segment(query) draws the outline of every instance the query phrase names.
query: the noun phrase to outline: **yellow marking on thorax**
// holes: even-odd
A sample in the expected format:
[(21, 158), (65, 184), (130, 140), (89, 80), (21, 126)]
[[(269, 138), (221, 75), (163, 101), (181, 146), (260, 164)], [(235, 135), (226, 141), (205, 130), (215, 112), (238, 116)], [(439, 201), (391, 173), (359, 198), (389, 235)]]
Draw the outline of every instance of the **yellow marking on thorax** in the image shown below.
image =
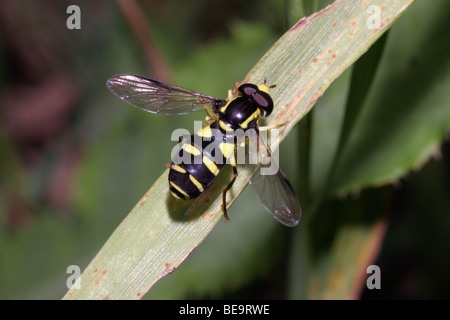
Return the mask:
[(232, 101), (236, 99), (232, 99), (230, 100), (223, 106), (218, 110), (222, 113), (224, 113), (227, 108)]
[(248, 128), (248, 124), (252, 121), (259, 118), (260, 114), (260, 110), (258, 107), (255, 112), (243, 122), (241, 124), (241, 128), (245, 130), (246, 129)]

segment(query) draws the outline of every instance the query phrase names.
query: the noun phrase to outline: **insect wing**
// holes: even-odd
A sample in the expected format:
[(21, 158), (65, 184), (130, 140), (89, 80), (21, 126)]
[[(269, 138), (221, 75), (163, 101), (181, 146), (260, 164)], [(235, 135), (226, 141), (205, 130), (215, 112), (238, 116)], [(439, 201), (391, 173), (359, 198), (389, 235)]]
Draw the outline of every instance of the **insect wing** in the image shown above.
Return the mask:
[(263, 165), (258, 165), (254, 175), (249, 181), (258, 199), (272, 216), (281, 223), (287, 226), (292, 227), (296, 226), (299, 222), (301, 218), (301, 207), (298, 197), (283, 170), (279, 165), (277, 160), (271, 153), (269, 148), (262, 137), (258, 135), (259, 150), (259, 154), (269, 155), (271, 163), (271, 168), (278, 168), (277, 172), (272, 174), (263, 174)]
[(250, 181), (258, 199), (266, 209), (276, 219), (281, 223), (287, 226), (292, 227), (296, 226), (299, 222), (301, 217), (301, 207), (297, 196), (281, 167), (280, 167), (277, 174), (271, 175), (261, 175), (257, 169), (257, 171)]
[(147, 112), (166, 115), (183, 114), (203, 110), (203, 105), (210, 105), (219, 106), (225, 104), (224, 100), (219, 99), (167, 83), (157, 80), (130, 74), (123, 74), (113, 76), (107, 80), (107, 87), (112, 93), (124, 101)]

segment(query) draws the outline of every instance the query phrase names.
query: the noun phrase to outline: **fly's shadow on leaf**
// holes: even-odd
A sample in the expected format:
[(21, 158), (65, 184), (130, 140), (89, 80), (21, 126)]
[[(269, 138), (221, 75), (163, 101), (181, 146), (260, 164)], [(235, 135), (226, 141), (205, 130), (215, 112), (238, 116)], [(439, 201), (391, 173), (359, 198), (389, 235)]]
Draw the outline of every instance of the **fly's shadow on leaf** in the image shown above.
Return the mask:
[(187, 210), (190, 208), (197, 199), (187, 200), (178, 199), (173, 196), (169, 191), (166, 196), (166, 203), (170, 217), (173, 221), (187, 222), (191, 219), (194, 218), (198, 218), (197, 216), (193, 217), (190, 217), (186, 215)]
[[(226, 168), (220, 172), (213, 184), (198, 197), (194, 199), (188, 200), (177, 199), (168, 191), (167, 196), (166, 203), (170, 217), (173, 221), (186, 222), (198, 219), (209, 212), (211, 207), (214, 203), (213, 199), (218, 199), (222, 202), (222, 192), (224, 188), (231, 180), (230, 174), (231, 172), (230, 168)], [(227, 198), (232, 194), (232, 190), (229, 190)]]

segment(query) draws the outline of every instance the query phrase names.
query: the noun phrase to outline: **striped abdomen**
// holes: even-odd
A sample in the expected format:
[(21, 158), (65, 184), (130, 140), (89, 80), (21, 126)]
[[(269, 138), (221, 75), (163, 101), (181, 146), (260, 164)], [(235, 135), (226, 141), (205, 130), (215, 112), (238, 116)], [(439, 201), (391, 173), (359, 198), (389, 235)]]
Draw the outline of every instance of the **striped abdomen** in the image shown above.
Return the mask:
[[(211, 132), (211, 126), (207, 126), (197, 133), (183, 140), (182, 147), (174, 158), (169, 170), (169, 182), (170, 190), (175, 197), (186, 200), (196, 198), (213, 183), (217, 175), (227, 162), (219, 148), (213, 148), (218, 144)], [(215, 122), (212, 126), (216, 126)]]

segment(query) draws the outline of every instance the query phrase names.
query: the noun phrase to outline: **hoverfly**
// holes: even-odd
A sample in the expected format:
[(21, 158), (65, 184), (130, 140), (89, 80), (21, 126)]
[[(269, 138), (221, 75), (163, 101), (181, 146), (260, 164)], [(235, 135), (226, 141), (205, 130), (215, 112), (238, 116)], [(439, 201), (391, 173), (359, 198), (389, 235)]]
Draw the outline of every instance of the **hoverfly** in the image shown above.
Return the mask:
[[(226, 194), (231, 188), (238, 175), (237, 166), (235, 157), (236, 139), (230, 133), (237, 129), (245, 131), (254, 130), (258, 136), (263, 127), (259, 127), (259, 118), (269, 116), (273, 109), (273, 102), (269, 92), (274, 86), (268, 87), (265, 82), (258, 85), (247, 83), (240, 85), (237, 89), (237, 95), (226, 100), (220, 99), (183, 88), (165, 82), (131, 74), (119, 74), (108, 79), (107, 86), (112, 93), (124, 101), (149, 113), (170, 115), (185, 114), (196, 111), (206, 110), (208, 123), (201, 130), (184, 140), (180, 139), (181, 150), (172, 160), (169, 173), (169, 188), (174, 197), (186, 200), (196, 198), (211, 186), (217, 176), (227, 162), (216, 159), (229, 160), (233, 170), (233, 178), (222, 193), (223, 209), (225, 220), (228, 220), (226, 205)], [(284, 225), (292, 227), (297, 225), (301, 217), (301, 207), (297, 196), (281, 167), (278, 166), (278, 171), (271, 175), (261, 175), (258, 170), (249, 181), (259, 200), (270, 214)], [(219, 148), (214, 149), (216, 154), (210, 153), (208, 146), (218, 142)], [(178, 162), (175, 158), (182, 158), (187, 155), (190, 160), (200, 159), (200, 161), (192, 161)], [(214, 130), (220, 132), (219, 141), (215, 141), (215, 136), (210, 133)], [(262, 143), (263, 148), (270, 154), (268, 144)]]

